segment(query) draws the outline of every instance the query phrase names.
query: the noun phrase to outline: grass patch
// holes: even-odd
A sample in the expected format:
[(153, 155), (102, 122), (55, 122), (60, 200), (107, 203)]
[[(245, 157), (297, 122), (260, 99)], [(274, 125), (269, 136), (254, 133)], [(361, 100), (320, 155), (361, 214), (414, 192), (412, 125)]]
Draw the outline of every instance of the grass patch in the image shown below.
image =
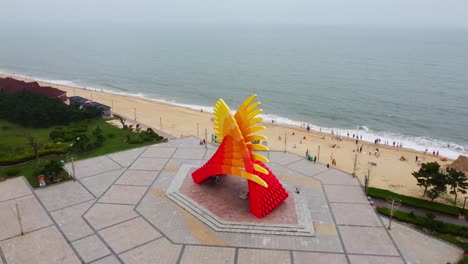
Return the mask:
[[(108, 124), (104, 119), (95, 119), (83, 121), (77, 124), (72, 124), (69, 126), (80, 125), (84, 125), (88, 127), (86, 134), (92, 137), (92, 132), (99, 126), (102, 131), (105, 138), (101, 146), (86, 152), (73, 155), (75, 160), (90, 158), (110, 153), (131, 149), (153, 144), (159, 143), (161, 140), (145, 141), (143, 140), (135, 142), (134, 138), (139, 138), (137, 134), (128, 130), (123, 130)], [(40, 144), (50, 144), (54, 142), (49, 137), (49, 133), (57, 127), (42, 129), (36, 129), (24, 128), (0, 119), (0, 147), (7, 146), (9, 151), (14, 151), (18, 149), (29, 152), (31, 148), (26, 139), (21, 136), (27, 132), (37, 139)], [(37, 176), (33, 172), (42, 167), (51, 160), (63, 160), (68, 163), (71, 159), (71, 155), (56, 155), (41, 158), (37, 161), (33, 160), (21, 165), (0, 168), (0, 177), (8, 178), (16, 176), (25, 176), (33, 188), (38, 188), (38, 183)]]
[[(426, 200), (408, 196), (403, 195), (386, 190), (372, 187), (369, 187), (367, 191), (368, 196), (382, 199), (395, 198), (400, 199), (402, 204), (404, 204), (415, 207), (422, 208), (432, 211), (446, 214), (454, 216), (459, 216), (461, 209), (460, 207), (443, 204)], [(468, 219), (468, 210), (465, 210), (464, 214)]]

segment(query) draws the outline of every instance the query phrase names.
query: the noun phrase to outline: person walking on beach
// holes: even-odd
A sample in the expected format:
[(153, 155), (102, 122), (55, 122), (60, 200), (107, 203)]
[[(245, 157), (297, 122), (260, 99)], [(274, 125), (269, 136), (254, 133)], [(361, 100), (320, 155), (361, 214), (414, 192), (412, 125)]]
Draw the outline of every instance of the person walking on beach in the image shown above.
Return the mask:
[(309, 149), (307, 149), (306, 152), (306, 157), (309, 157)]
[(316, 155), (313, 160), (314, 162), (315, 163), (316, 163), (317, 157)]
[(332, 166), (336, 166), (336, 160), (334, 158), (332, 161)]
[(359, 150), (360, 153), (362, 153), (363, 146), (361, 145), (360, 149)]

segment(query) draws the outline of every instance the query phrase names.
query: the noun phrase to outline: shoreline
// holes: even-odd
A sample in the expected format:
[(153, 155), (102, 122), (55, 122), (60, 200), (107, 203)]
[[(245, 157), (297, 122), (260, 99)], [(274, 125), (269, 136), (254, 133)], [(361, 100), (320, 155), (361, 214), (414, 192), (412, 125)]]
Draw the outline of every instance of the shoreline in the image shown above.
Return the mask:
[[(359, 140), (358, 145), (355, 144), (355, 139), (342, 136), (342, 140), (338, 140), (329, 133), (316, 131), (308, 131), (304, 128), (278, 123), (264, 122), (263, 125), (267, 128), (261, 133), (268, 137), (268, 146), (271, 150), (282, 151), (288, 151), (304, 157), (307, 149), (314, 156), (320, 155), (319, 163), (330, 164), (333, 157), (337, 162), (336, 168), (348, 173), (353, 173), (354, 167), (354, 159), (357, 158), (355, 172), (360, 181), (364, 183), (364, 178), (370, 169), (370, 186), (386, 189), (406, 195), (419, 197), (423, 194), (410, 172), (420, 169), (415, 160), (416, 155), (426, 162), (438, 161), (442, 166), (452, 163), (452, 158), (445, 162), (439, 161), (440, 157), (435, 157), (416, 150), (405, 148), (399, 148), (382, 144), (375, 145), (374, 143)], [(193, 136), (203, 139), (206, 133), (206, 141), (211, 140), (212, 128), (211, 113), (204, 111), (198, 111), (190, 108), (150, 99), (106, 92), (102, 91), (86, 90), (82, 88), (46, 82), (16, 75), (0, 74), (0, 77), (10, 77), (21, 80), (30, 81), (36, 81), (42, 85), (46, 85), (66, 91), (68, 96), (81, 96), (111, 106), (114, 113), (126, 116), (148, 125), (176, 137)], [(380, 157), (374, 156), (375, 148), (380, 149)], [(357, 146), (364, 148), (361, 154), (355, 151)], [(369, 167), (369, 162), (377, 163), (377, 167)], [(400, 161), (401, 156), (405, 157), (407, 161)]]
[[(356, 134), (364, 137), (360, 140), (373, 144), (374, 140), (378, 138), (382, 140), (382, 143), (388, 142), (388, 145), (380, 144), (378, 145), (392, 147), (393, 141), (397, 145), (402, 144), (405, 149), (412, 150), (423, 153), (425, 149), (431, 154), (433, 150), (441, 155), (454, 160), (460, 155), (468, 156), (468, 152), (464, 150), (467, 147), (460, 143), (456, 143), (449, 140), (443, 140), (422, 136), (412, 136), (390, 131), (373, 131), (364, 126), (356, 128), (345, 129), (336, 127), (321, 127), (311, 123), (294, 120), (290, 118), (273, 114), (262, 113), (261, 115), (264, 119), (264, 122), (269, 124), (273, 119), (276, 125), (296, 129), (305, 129), (305, 124), (309, 124), (312, 131), (320, 133), (329, 134), (333, 131), (344, 139), (349, 132), (349, 139), (352, 139), (351, 135)], [(127, 92), (117, 91), (112, 88), (95, 88), (100, 86), (82, 86), (77, 84), (72, 81), (62, 80), (48, 80), (41, 77), (32, 77), (25, 75), (11, 74), (4, 71), (0, 71), (0, 76), (9, 77), (30, 81), (36, 81), (46, 85), (54, 87), (58, 86), (67, 87), (71, 89), (81, 89), (92, 92), (97, 92), (126, 97), (146, 100), (159, 103), (198, 111), (202, 110), (209, 113), (213, 112), (213, 106), (198, 105), (190, 103), (180, 103), (175, 101), (148, 97), (144, 93), (136, 92), (135, 93)]]

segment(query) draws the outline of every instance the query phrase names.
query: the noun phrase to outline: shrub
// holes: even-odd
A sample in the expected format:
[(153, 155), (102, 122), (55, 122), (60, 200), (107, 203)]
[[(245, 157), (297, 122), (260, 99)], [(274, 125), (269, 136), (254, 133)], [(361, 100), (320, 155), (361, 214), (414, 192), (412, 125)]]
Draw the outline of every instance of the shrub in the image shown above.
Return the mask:
[(115, 133), (111, 132), (109, 133), (107, 133), (107, 137), (112, 139), (113, 138), (116, 136)]
[[(415, 215), (415, 217), (410, 217), (408, 213), (402, 212), (403, 211), (394, 210), (393, 218), (400, 221), (410, 223), (422, 227), (426, 228), (432, 231), (436, 231), (445, 234), (449, 234), (466, 238), (468, 237), (468, 228), (462, 226), (449, 223), (445, 223), (434, 219), (436, 217), (432, 214), (427, 214), (428, 217), (421, 216)], [(382, 207), (377, 209), (378, 212), (384, 215), (390, 216), (390, 209), (388, 208)]]
[(39, 172), (39, 174), (43, 174), (47, 183), (57, 182), (61, 180), (62, 176), (62, 174), (64, 171), (60, 165), (59, 161), (55, 160), (50, 160)]
[(55, 138), (54, 141), (56, 143), (62, 143), (66, 141), (62, 138)]
[(130, 137), (129, 141), (127, 141), (131, 144), (140, 144), (144, 143), (144, 141), (141, 137), (137, 136), (133, 136), (135, 137)]
[(8, 176), (12, 177), (13, 176), (18, 176), (20, 172), (20, 169), (16, 168), (9, 168), (5, 170), (5, 174)]
[[(386, 190), (372, 187), (369, 187), (367, 193), (368, 195), (372, 197), (384, 199), (392, 198), (397, 198), (401, 200), (402, 204), (404, 204), (412, 206), (426, 209), (432, 211), (452, 215), (457, 217), (462, 209), (456, 206), (447, 205), (435, 202), (412, 197), (399, 194)], [(464, 213), (468, 213), (468, 209), (467, 211)]]
[(61, 138), (63, 138), (64, 134), (64, 132), (61, 128), (60, 130), (56, 129), (54, 130), (53, 130), (49, 133), (49, 137), (52, 139)]
[[(35, 157), (34, 153), (30, 150), (27, 151), (0, 157), (0, 166), (4, 166), (13, 165), (26, 162), (34, 159)], [(60, 144), (44, 144), (38, 151), (38, 157), (42, 157), (54, 154), (60, 155), (65, 154), (70, 150), (70, 146), (67, 144)]]
[(72, 133), (66, 133), (63, 135), (63, 139), (66, 141), (71, 141), (75, 139), (76, 138), (74, 134)]
[(87, 132), (88, 128), (86, 125), (74, 125), (76, 126), (72, 126), (67, 129), (70, 131), (76, 133), (83, 133)]

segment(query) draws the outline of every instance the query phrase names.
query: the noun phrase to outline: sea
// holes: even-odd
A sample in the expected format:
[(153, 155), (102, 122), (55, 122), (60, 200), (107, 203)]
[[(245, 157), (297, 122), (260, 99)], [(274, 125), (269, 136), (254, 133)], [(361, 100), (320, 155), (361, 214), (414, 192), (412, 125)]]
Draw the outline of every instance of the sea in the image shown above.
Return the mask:
[(460, 155), (468, 155), (468, 28), (382, 26), (249, 25), (170, 25), (135, 23), (52, 23), (23, 24), (20, 22), (0, 25), (0, 72), (30, 77), (54, 83), (101, 89), (109, 92), (152, 99), (210, 112), (217, 99), (222, 98), (234, 109), (250, 94), (255, 93), (261, 101), (265, 120), (295, 126), (310, 124), (311, 128), (344, 136), (355, 134), (371, 142), (377, 138), (392, 145), (394, 141), (404, 147), (418, 150), (439, 151), (441, 155), (456, 158)]

